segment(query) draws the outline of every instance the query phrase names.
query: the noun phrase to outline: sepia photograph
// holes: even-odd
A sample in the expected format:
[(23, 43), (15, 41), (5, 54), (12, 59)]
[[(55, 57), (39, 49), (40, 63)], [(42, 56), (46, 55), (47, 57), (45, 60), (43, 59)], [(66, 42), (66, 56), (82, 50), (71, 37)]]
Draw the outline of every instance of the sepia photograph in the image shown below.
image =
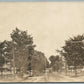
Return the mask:
[(84, 1), (69, 1), (71, 2), (63, 1), (49, 2), (45, 1), (41, 2), (0, 2), (0, 83), (5, 82), (5, 83), (10, 82), (10, 83), (15, 82), (26, 82), (24, 83), (31, 82), (31, 83), (38, 82), (46, 82), (44, 83), (51, 82), (84, 82)]

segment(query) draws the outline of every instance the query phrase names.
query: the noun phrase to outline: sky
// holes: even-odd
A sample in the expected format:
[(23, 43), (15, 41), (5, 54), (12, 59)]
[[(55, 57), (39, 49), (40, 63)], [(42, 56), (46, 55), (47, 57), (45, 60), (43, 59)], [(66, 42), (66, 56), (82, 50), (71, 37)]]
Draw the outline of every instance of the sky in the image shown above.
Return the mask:
[(34, 39), (34, 44), (36, 44), (36, 50), (44, 52), (47, 58), (49, 58), (49, 56), (58, 54), (57, 52), (56, 54), (56, 49), (61, 49), (62, 46), (64, 46), (65, 40), (69, 39), (69, 37), (71, 37), (75, 36), (79, 34), (84, 34), (84, 2), (10, 2), (4, 3), (6, 2), (1, 2), (0, 5), (0, 41), (7, 40), (11, 40), (10, 35), (10, 34), (16, 27), (20, 29), (21, 30), (27, 30), (28, 32), (28, 34), (32, 35)]

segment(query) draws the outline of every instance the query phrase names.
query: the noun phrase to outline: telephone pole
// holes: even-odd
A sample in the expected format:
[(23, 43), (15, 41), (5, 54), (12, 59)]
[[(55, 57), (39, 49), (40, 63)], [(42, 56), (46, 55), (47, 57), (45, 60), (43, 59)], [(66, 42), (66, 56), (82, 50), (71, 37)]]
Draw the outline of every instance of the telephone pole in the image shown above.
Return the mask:
[(12, 50), (13, 62), (13, 73), (15, 79), (15, 60), (14, 49), (14, 41), (12, 46)]

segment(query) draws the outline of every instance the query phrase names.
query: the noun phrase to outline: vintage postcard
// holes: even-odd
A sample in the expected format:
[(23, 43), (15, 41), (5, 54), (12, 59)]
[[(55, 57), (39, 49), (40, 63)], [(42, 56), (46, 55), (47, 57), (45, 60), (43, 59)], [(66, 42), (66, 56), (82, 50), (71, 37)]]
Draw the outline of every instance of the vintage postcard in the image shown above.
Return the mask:
[(52, 2), (50, 1), (43, 1), (33, 2), (29, 1), (31, 2), (0, 2), (0, 82), (84, 82), (84, 1), (57, 1)]

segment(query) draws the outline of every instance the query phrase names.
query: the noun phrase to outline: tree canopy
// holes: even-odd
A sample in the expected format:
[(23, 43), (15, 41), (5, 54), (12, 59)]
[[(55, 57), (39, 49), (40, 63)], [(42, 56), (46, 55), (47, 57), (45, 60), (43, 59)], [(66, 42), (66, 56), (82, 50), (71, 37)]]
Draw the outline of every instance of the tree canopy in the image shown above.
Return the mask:
[(65, 41), (65, 45), (62, 47), (62, 51), (60, 52), (63, 57), (64, 55), (65, 61), (66, 59), (66, 64), (69, 66), (74, 66), (74, 70), (76, 71), (75, 74), (77, 71), (76, 72), (77, 66), (83, 66), (84, 64), (84, 41), (83, 43), (84, 39), (84, 35), (77, 35), (79, 36), (75, 36), (71, 38), (69, 38), (69, 39)]
[(33, 36), (32, 38), (30, 34), (29, 36), (27, 33), (27, 31), (22, 31), (17, 28), (14, 30), (13, 31), (11, 34), (12, 42), (12, 46), (14, 47), (12, 47), (14, 54), (13, 52), (14, 58), (13, 58), (15, 62), (15, 67), (21, 70), (21, 72), (24, 71), (26, 71), (28, 66), (28, 61), (29, 61), (28, 57), (30, 56), (30, 58), (33, 54), (34, 50), (33, 40)]
[(57, 72), (62, 70), (63, 62), (62, 63), (62, 58), (58, 55), (55, 56), (53, 55), (49, 57), (50, 62), (51, 60), (50, 66), (52, 67), (53, 71), (57, 71)]

